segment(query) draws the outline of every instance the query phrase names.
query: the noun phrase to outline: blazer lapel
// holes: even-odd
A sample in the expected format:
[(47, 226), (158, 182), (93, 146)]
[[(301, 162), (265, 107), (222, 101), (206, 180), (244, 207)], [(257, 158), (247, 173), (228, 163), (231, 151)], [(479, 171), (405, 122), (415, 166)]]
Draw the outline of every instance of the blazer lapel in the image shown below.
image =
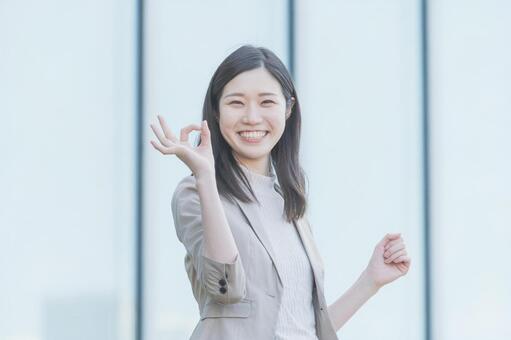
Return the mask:
[(237, 204), (247, 219), (249, 224), (252, 229), (267, 252), (273, 263), (277, 273), (277, 275), (282, 286), (283, 286), (283, 283), (279, 268), (280, 266), (272, 248), (270, 240), (267, 234), (264, 229), (263, 225), (253, 204), (249, 204), (241, 201), (235, 200)]
[(313, 236), (310, 229), (308, 222), (304, 216), (295, 222), (295, 224), (303, 244), (311, 265), (313, 272), (316, 285), (319, 295), (323, 294), (323, 278), (322, 274), (323, 268), (323, 264), (317, 248), (314, 242)]
[[(313, 271), (314, 279), (319, 295), (323, 294), (323, 281), (322, 272), (324, 267), (320, 256), (314, 241), (314, 240), (307, 218), (303, 217), (294, 222), (293, 222), (300, 237)], [(274, 253), (269, 237), (265, 231), (256, 209), (254, 205), (237, 200), (235, 200), (240, 209), (247, 219), (250, 226), (267, 252), (275, 267), (280, 282), (283, 287), (283, 282), (280, 273), (280, 265)]]

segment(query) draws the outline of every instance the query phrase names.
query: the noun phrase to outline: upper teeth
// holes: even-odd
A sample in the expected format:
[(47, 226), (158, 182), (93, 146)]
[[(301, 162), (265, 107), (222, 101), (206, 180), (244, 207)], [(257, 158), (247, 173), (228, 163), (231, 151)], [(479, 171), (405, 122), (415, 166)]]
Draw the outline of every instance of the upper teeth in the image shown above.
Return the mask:
[(264, 136), (266, 133), (266, 131), (261, 131), (251, 132), (243, 131), (245, 132), (240, 132), (240, 135), (244, 137), (255, 138)]

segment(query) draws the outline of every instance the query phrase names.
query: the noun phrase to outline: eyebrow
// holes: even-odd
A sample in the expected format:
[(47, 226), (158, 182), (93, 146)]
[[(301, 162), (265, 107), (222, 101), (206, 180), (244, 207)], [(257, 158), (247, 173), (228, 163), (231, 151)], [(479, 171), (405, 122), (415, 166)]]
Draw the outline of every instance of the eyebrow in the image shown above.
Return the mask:
[[(258, 97), (267, 96), (278, 96), (274, 93), (269, 92), (265, 92), (263, 93), (259, 93)], [(246, 96), (242, 93), (231, 93), (229, 94), (224, 96), (224, 99), (228, 97), (235, 96), (239, 96), (243, 97)]]

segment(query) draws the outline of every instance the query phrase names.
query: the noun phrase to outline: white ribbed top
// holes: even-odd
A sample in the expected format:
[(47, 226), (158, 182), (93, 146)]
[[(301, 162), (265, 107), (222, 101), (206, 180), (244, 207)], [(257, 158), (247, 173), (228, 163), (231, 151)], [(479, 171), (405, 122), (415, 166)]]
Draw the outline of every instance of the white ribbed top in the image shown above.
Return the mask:
[(283, 282), (284, 287), (276, 329), (276, 340), (318, 340), (316, 333), (314, 309), (312, 300), (313, 284), (313, 274), (311, 266), (297, 231), (294, 225), (286, 221), (284, 210), (284, 199), (274, 188), (277, 179), (272, 166), (270, 166), (270, 176), (261, 175), (240, 164), (241, 168), (247, 176), (255, 193), (261, 204), (259, 208), (261, 221), (272, 244), (273, 251), (280, 265), (279, 269)]

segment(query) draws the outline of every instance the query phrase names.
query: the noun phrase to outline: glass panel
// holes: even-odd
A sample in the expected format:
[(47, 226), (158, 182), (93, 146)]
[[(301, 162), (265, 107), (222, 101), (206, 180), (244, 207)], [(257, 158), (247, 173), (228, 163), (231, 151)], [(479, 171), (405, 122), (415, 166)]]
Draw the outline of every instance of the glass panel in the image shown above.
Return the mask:
[(310, 185), (310, 218), (325, 264), (325, 292), (328, 303), (332, 303), (354, 283), (367, 264), (375, 246), (388, 232), (401, 232), (413, 264), (408, 274), (380, 290), (338, 333), (339, 337), (357, 339), (421, 339), (423, 335), (423, 272), (421, 138), (419, 9), (416, 1), (401, 1), (382, 2), (372, 1), (299, 1), (297, 12), (297, 80), (303, 111), (303, 158)]
[(432, 1), (431, 6), (431, 89), (432, 129), (432, 221), (434, 229), (433, 296), (435, 339), (453, 340), (458, 339), (511, 339), (511, 299), (511, 268), (509, 264), (511, 237), (511, 136), (509, 132), (511, 125), (511, 47), (509, 43), (511, 3), (499, 1), (472, 1), (468, 2), (448, 1)]
[(2, 159), (0, 170), (0, 338), (6, 340), (133, 339), (134, 228), (133, 192), (134, 100), (134, 5), (123, 1), (85, 1), (69, 3), (61, 1), (3, 1), (0, 5), (0, 80), (0, 101), (1, 105), (0, 144)]

